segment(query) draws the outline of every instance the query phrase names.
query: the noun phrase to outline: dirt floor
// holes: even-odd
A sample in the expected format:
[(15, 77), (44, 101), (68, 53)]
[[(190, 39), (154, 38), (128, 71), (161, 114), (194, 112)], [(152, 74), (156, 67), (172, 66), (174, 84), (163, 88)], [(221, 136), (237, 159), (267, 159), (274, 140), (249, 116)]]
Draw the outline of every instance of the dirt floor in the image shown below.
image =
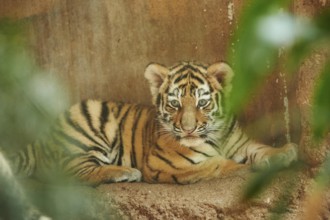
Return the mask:
[[(306, 189), (310, 184), (307, 178), (304, 174), (300, 174), (294, 175), (290, 172), (286, 173), (282, 173), (274, 179), (266, 191), (257, 197), (248, 202), (243, 202), (242, 195), (248, 184), (257, 175), (247, 171), (240, 172), (223, 178), (195, 184), (189, 185), (149, 184), (143, 183), (127, 183), (104, 185), (99, 186), (97, 190), (106, 196), (111, 197), (117, 207), (122, 218), (127, 219), (232, 219), (267, 219), (271, 217), (278, 219), (279, 215), (286, 219), (301, 219), (303, 215), (302, 208), (303, 204), (301, 201), (305, 196)], [(280, 198), (287, 198), (286, 202), (278, 202)]]
[[(96, 188), (79, 186), (56, 186), (30, 184), (28, 190), (34, 197), (36, 205), (55, 219), (89, 219), (136, 219), (140, 220), (159, 219), (223, 219), (244, 220), (251, 219), (255, 220), (264, 219), (281, 219), (290, 220), (301, 219), (305, 220), (330, 219), (330, 193), (321, 192), (318, 197), (311, 199), (309, 205), (306, 206), (304, 202), (313, 182), (305, 172), (283, 171), (269, 182), (267, 189), (249, 201), (243, 200), (243, 195), (249, 183), (259, 175), (254, 172), (243, 170), (225, 177), (204, 182), (188, 185), (133, 183), (104, 184)], [(259, 179), (267, 182), (270, 178), (267, 173)], [(304, 208), (309, 207), (310, 216), (305, 214)], [(320, 211), (321, 214), (315, 213)]]
[[(289, 173), (283, 173), (275, 179), (269, 188), (263, 193), (256, 198), (248, 202), (243, 202), (242, 197), (247, 183), (257, 175), (247, 171), (240, 172), (223, 178), (195, 184), (182, 186), (180, 185), (156, 184), (136, 183), (125, 183), (99, 186), (97, 190), (103, 194), (111, 198), (118, 207), (123, 217), (129, 219), (266, 219), (269, 217), (280, 215), (288, 219), (299, 219), (302, 214), (302, 205), (301, 200), (309, 183), (304, 174), (298, 174), (291, 179)], [(288, 193), (287, 204), (277, 202), (282, 195)]]

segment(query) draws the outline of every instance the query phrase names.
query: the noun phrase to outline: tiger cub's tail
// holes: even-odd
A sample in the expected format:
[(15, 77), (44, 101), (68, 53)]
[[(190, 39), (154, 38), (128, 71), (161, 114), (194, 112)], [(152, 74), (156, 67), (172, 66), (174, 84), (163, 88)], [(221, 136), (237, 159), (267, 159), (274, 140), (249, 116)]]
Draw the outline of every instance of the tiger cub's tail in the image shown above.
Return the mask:
[(6, 155), (10, 164), (12, 170), (15, 176), (19, 177), (23, 177), (23, 178), (32, 176), (33, 175), (36, 168), (35, 150), (34, 149), (32, 145), (28, 145), (23, 148), (17, 152)]
[(4, 156), (0, 148), (0, 205), (1, 203), (0, 212), (0, 219), (14, 219), (37, 220), (50, 220), (52, 219), (41, 214), (38, 209), (35, 208), (28, 200), (23, 191), (23, 190), (16, 180), (13, 174), (9, 163)]

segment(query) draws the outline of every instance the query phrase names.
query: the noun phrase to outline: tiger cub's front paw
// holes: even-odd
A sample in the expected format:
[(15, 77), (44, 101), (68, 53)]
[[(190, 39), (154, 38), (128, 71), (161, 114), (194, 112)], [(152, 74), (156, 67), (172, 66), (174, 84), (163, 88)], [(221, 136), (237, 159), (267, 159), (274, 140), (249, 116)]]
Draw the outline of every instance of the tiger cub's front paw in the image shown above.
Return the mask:
[(137, 169), (128, 167), (123, 171), (122, 176), (116, 179), (116, 182), (139, 182), (141, 181), (142, 175), (140, 171)]
[(269, 153), (264, 156), (262, 160), (257, 163), (253, 165), (253, 169), (257, 169), (256, 170), (268, 168), (274, 165), (281, 167), (289, 167), (291, 163), (298, 160), (298, 146), (293, 143), (289, 143), (280, 148), (273, 148)]
[(283, 166), (287, 167), (293, 162), (297, 161), (298, 159), (298, 145), (293, 143), (288, 143), (281, 148), (283, 151), (274, 156), (277, 157), (278, 157), (279, 161)]
[(123, 167), (118, 167), (117, 170), (113, 171), (109, 173), (108, 181), (106, 182), (140, 182), (142, 177), (142, 176), (141, 172), (137, 169), (129, 167), (127, 167), (121, 166)]

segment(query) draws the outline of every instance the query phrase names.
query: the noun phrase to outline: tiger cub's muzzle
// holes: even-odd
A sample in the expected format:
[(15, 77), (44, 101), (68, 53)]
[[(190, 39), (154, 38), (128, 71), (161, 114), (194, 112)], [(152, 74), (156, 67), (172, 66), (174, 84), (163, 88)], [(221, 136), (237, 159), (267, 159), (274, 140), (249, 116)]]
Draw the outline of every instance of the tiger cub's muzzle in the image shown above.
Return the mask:
[(174, 131), (179, 134), (181, 138), (189, 138), (200, 137), (203, 133), (204, 135), (206, 130), (207, 124), (207, 122), (203, 122), (199, 116), (198, 118), (198, 111), (195, 106), (187, 106), (183, 108), (182, 108), (178, 114), (176, 120), (174, 120), (178, 123), (174, 123), (173, 126)]

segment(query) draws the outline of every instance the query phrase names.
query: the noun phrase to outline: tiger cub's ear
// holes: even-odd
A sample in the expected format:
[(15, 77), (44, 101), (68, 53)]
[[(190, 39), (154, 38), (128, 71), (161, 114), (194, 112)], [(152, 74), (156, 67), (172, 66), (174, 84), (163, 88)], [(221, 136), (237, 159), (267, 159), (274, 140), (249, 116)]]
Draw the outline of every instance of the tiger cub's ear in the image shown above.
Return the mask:
[(223, 62), (219, 62), (209, 66), (207, 69), (207, 75), (210, 82), (214, 87), (215, 89), (219, 90), (223, 89), (225, 92), (226, 93), (230, 92), (232, 86), (231, 83), (234, 73), (231, 67), (227, 64)]
[(154, 63), (152, 63), (148, 65), (145, 71), (145, 78), (149, 81), (151, 93), (154, 98), (156, 97), (159, 91), (160, 86), (162, 85), (165, 79), (169, 72), (169, 70), (165, 67), (162, 65)]

